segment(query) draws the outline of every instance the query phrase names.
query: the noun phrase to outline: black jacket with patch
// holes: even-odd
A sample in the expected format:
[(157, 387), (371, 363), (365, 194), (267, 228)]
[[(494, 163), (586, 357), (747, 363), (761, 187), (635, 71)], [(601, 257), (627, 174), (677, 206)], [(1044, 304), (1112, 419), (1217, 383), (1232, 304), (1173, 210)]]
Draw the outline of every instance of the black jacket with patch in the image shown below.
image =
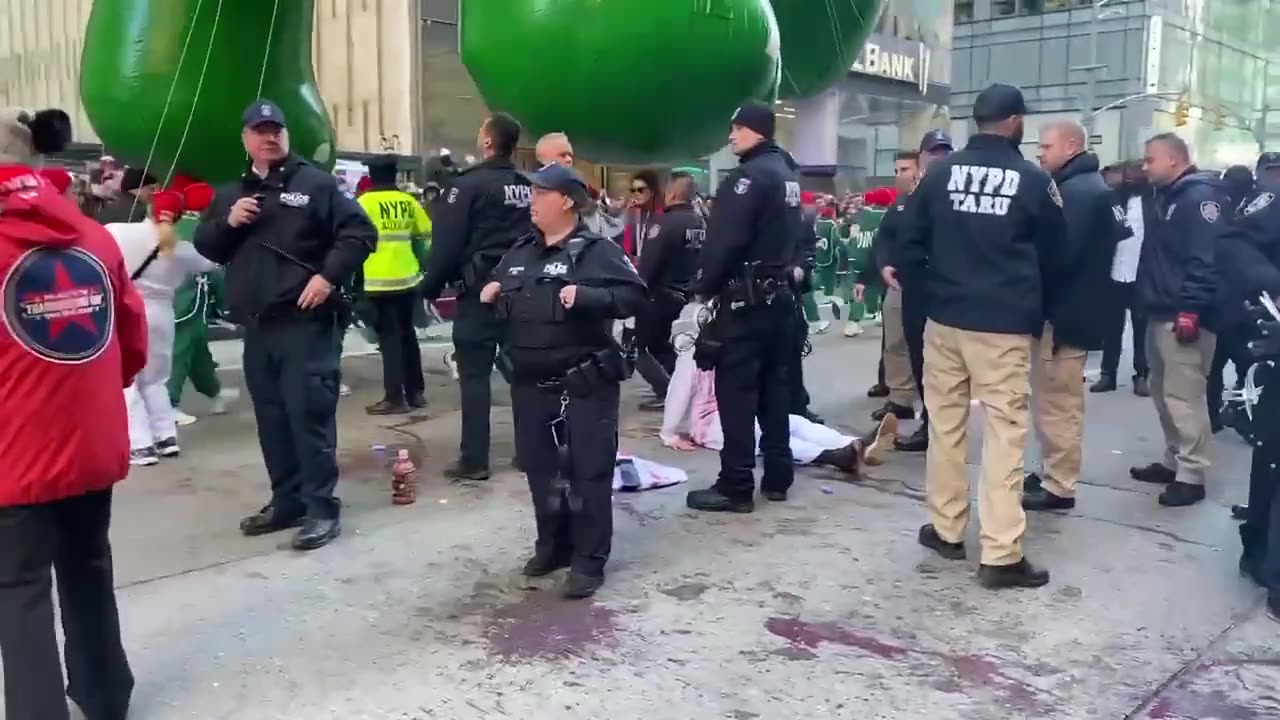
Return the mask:
[(980, 133), (970, 138), (964, 149), (932, 163), (903, 209), (901, 236), (891, 249), (905, 283), (921, 276), (929, 298), (928, 318), (948, 326), (971, 331), (1035, 335), (1042, 330), (1046, 308), (1055, 307), (1057, 290), (1063, 286), (1065, 230), (1062, 201), (1055, 183), (1040, 167), (1025, 160), (1008, 138)]
[(689, 292), (697, 267), (698, 254), (706, 235), (706, 223), (690, 204), (676, 204), (668, 207), (647, 229), (639, 259), (638, 271), (652, 295), (663, 290), (675, 292), (683, 296)]
[(1220, 283), (1216, 312), (1218, 328), (1223, 331), (1239, 331), (1247, 335), (1253, 332), (1252, 319), (1244, 306), (1245, 302), (1257, 303), (1259, 294), (1266, 292), (1280, 300), (1280, 201), (1280, 185), (1259, 182), (1251, 194), (1242, 199), (1232, 219), (1224, 225), (1217, 240), (1215, 265), (1219, 273)]
[(517, 239), (529, 233), (533, 228), (530, 216), (531, 187), (527, 178), (515, 168), (510, 159), (494, 157), (458, 173), (434, 204), (432, 243), (427, 259), (422, 290), (427, 300), (435, 301), (447, 284), (465, 281), (464, 294), (473, 298), (477, 296), (492, 272)]
[(1145, 230), (1135, 290), (1138, 310), (1154, 322), (1171, 322), (1180, 312), (1199, 314), (1202, 325), (1211, 326), (1217, 288), (1215, 265), (1216, 238), (1228, 219), (1222, 213), (1229, 213), (1228, 200), (1221, 182), (1216, 174), (1200, 172), (1193, 166), (1168, 186), (1156, 190), (1152, 222)]
[(1117, 196), (1105, 183), (1099, 172), (1100, 164), (1095, 154), (1082, 152), (1052, 175), (1061, 193), (1066, 224), (1062, 257), (1063, 264), (1062, 287), (1054, 296), (1054, 304), (1047, 308), (1047, 316), (1053, 327), (1054, 343), (1084, 350), (1101, 350), (1106, 329), (1101, 319), (1108, 313), (1110, 274), (1117, 244), (1132, 235)]
[(743, 154), (739, 166), (729, 173), (718, 188), (704, 246), (700, 254), (694, 290), (699, 296), (712, 297), (721, 293), (732, 279), (740, 277), (745, 263), (757, 263), (757, 276), (780, 278), (798, 261), (797, 247), (803, 228), (800, 203), (800, 186), (789, 156), (773, 142), (765, 141)]
[[(195, 232), (192, 243), (203, 256), (226, 267), (225, 282), (228, 311), (231, 318), (238, 322), (306, 315), (295, 304), (313, 274), (318, 273), (336, 287), (347, 285), (376, 245), (377, 232), (360, 205), (340, 192), (335, 177), (293, 155), (271, 166), (265, 178), (259, 177), (250, 167), (242, 178), (219, 189)], [(241, 197), (261, 195), (261, 208), (258, 217), (250, 224), (236, 229), (227, 224), (231, 208)], [(336, 289), (324, 307), (333, 310), (338, 300)]]

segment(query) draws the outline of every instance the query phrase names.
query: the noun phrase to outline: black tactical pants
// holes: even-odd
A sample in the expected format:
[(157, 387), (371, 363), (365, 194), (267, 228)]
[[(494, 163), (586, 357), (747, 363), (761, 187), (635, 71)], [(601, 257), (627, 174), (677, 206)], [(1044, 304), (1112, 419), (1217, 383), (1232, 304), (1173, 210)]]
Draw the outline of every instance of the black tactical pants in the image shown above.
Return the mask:
[(922, 429), (928, 425), (928, 410), (924, 403), (923, 389), (924, 385), (924, 331), (928, 318), (927, 291), (917, 283), (903, 285), (903, 324), (904, 338), (907, 345), (910, 362), (916, 386), (920, 395), (922, 411), (920, 417)]
[(811, 398), (806, 389), (803, 369), (804, 347), (809, 335), (809, 323), (800, 304), (796, 302), (794, 315), (793, 328), (788, 341), (792, 358), (787, 371), (789, 390), (789, 413), (800, 416), (805, 416), (809, 414)]
[(684, 306), (684, 302), (661, 294), (649, 299), (635, 318), (635, 332), (638, 351), (647, 352), (669, 375), (675, 371), (676, 354), (671, 338), (672, 326), (679, 316)]
[(339, 473), (336, 457), (337, 432), (336, 419), (340, 378), (340, 327), (331, 315), (322, 319), (290, 320), (247, 327), (244, 342), (244, 374), (254, 410), (260, 444), (272, 489), (272, 504), (285, 516), (306, 516), (319, 519), (337, 518), (342, 504), (334, 495)]
[(1235, 388), (1243, 387), (1245, 373), (1252, 362), (1247, 349), (1247, 339), (1235, 328), (1222, 328), (1218, 334), (1212, 366), (1208, 375), (1206, 395), (1209, 418), (1214, 427), (1220, 427), (1220, 416), (1223, 403), (1224, 383), (1223, 379), (1226, 363), (1231, 362), (1234, 366), (1236, 377)]
[[(71, 698), (90, 720), (125, 720), (134, 682), (122, 643), (115, 593), (109, 533), (112, 493), (106, 490), (46, 504), (0, 508), (0, 658), (4, 671), (4, 707), (7, 720), (66, 720), (69, 716), (67, 698)], [(68, 685), (64, 688), (56, 635), (52, 590), (54, 570), (65, 639)]]
[(724, 345), (715, 372), (715, 391), (725, 442), (720, 453), (721, 468), (715, 487), (725, 496), (736, 499), (751, 499), (755, 492), (754, 470), (756, 463), (755, 423), (758, 419), (761, 431), (760, 447), (764, 468), (761, 486), (764, 491), (787, 492), (794, 480), (789, 423), (791, 367), (798, 359), (795, 349), (795, 299), (789, 295), (779, 295), (772, 303), (733, 311), (722, 308), (716, 322), (721, 323)]
[[(535, 552), (539, 557), (570, 561), (573, 572), (590, 577), (602, 577), (611, 550), (612, 528), (612, 484), (617, 450), (620, 391), (618, 383), (605, 383), (584, 397), (567, 397), (559, 389), (542, 387), (534, 383), (518, 381), (512, 386), (512, 406), (517, 453), (528, 480), (535, 513), (537, 532)], [(563, 407), (566, 420), (558, 429), (567, 445), (567, 467), (563, 467), (553, 425), (561, 415), (563, 399), (567, 401)]]
[(1280, 370), (1260, 365), (1255, 377), (1255, 384), (1263, 389), (1259, 403), (1254, 409), (1253, 424), (1261, 444), (1253, 449), (1248, 503), (1249, 515), (1240, 530), (1247, 569), (1254, 574), (1255, 579), (1274, 594), (1280, 594)]
[(385, 401), (395, 403), (404, 402), (423, 393), (425, 388), (420, 350), (414, 324), (414, 308), (422, 304), (420, 295), (414, 290), (400, 292), (370, 293), (369, 300), (376, 307), (377, 323), (376, 329), (382, 362)]
[(478, 299), (469, 296), (458, 299), (457, 312), (453, 327), (454, 356), (459, 376), (462, 422), (459, 456), (459, 461), (463, 469), (473, 471), (489, 469), (490, 438), (491, 382), (501, 329), (491, 306), (480, 303)]

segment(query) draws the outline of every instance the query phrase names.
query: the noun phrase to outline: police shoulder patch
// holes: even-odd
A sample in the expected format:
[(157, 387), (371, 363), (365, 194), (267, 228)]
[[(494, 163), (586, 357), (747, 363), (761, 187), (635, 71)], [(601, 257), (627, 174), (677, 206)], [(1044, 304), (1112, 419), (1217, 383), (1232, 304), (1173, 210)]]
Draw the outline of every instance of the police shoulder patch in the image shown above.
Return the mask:
[(1048, 189), (1049, 196), (1052, 202), (1060, 208), (1063, 208), (1063, 201), (1058, 187), (1055, 181), (1051, 177), (1050, 179)]
[(1275, 198), (1274, 194), (1270, 192), (1262, 192), (1250, 201), (1248, 205), (1242, 210), (1243, 215), (1250, 215), (1259, 211), (1265, 208), (1273, 202)]
[(750, 189), (751, 183), (751, 179), (743, 177), (737, 180), (734, 187), (734, 191), (736, 194), (743, 195)]
[(1219, 203), (1212, 201), (1205, 201), (1200, 204), (1200, 213), (1205, 220), (1210, 223), (1215, 223), (1220, 218), (1221, 210)]
[(648, 229), (647, 239), (652, 239), (656, 238), (660, 234), (661, 228), (659, 224), (654, 224)]
[(459, 195), (459, 190), (455, 187), (450, 189), (447, 198), (447, 203), (452, 204), (456, 203)]

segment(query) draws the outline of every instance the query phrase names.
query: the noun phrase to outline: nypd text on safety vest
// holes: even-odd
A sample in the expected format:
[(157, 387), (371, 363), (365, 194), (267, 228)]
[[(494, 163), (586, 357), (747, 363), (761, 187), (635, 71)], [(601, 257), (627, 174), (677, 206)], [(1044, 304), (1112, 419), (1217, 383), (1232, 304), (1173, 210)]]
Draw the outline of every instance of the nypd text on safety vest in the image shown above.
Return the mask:
[(1003, 216), (1007, 214), (1011, 204), (1012, 198), (1016, 196), (1020, 181), (1020, 173), (1016, 170), (992, 167), (965, 165), (956, 165), (951, 168), (950, 178), (947, 187), (954, 211), (966, 213)]

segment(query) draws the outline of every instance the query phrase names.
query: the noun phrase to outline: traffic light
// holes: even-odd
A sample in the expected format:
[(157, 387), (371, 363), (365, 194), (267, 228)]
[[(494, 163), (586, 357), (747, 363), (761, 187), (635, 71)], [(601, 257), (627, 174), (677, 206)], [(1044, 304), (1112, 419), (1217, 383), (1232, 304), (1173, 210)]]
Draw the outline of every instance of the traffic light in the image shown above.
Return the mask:
[(1188, 120), (1190, 111), (1190, 105), (1187, 98), (1183, 95), (1179, 100), (1175, 110), (1175, 126), (1182, 127), (1188, 124)]

